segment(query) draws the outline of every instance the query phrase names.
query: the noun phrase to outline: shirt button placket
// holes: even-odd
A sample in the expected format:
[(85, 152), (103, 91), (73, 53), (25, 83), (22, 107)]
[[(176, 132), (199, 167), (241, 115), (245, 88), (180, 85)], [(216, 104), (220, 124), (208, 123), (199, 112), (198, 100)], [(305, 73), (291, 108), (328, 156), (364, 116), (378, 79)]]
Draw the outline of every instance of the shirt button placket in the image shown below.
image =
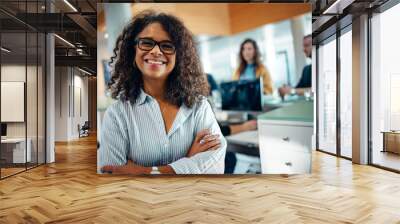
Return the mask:
[(165, 159), (166, 157), (168, 161), (166, 162), (169, 163), (171, 162), (171, 158), (170, 157), (172, 156), (168, 149), (169, 149), (169, 140), (168, 135), (165, 140), (164, 149), (165, 149), (164, 152)]

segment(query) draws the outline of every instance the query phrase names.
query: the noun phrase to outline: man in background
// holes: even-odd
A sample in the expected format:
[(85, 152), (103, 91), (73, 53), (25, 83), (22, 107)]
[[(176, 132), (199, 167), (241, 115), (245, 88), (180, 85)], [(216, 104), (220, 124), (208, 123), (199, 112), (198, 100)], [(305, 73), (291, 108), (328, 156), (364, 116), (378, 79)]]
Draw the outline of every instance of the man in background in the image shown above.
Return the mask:
[[(278, 89), (279, 93), (282, 98), (287, 94), (291, 94), (304, 95), (304, 93), (311, 90), (312, 80), (311, 67), (311, 63), (310, 65), (306, 65), (303, 69), (302, 73), (301, 78), (297, 85), (293, 88), (289, 86), (285, 85), (284, 85)], [(312, 50), (312, 35), (310, 34), (303, 38), (303, 50), (306, 56), (306, 57), (311, 58)]]

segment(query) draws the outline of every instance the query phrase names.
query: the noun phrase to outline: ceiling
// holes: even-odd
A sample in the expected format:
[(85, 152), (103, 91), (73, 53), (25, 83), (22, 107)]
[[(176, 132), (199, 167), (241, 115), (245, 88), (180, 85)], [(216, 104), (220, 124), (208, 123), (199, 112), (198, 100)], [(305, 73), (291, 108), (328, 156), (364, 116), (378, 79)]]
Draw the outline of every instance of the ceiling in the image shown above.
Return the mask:
[(0, 0), (0, 25), (2, 32), (2, 45), (12, 50), (1, 60), (23, 60), (25, 55), (29, 57), (37, 55), (35, 51), (40, 51), (44, 46), (44, 44), (37, 44), (36, 35), (40, 33), (48, 32), (58, 34), (55, 38), (55, 60), (56, 66), (76, 66), (88, 71), (93, 74), (96, 74), (96, 47), (97, 43), (96, 38), (97, 19), (96, 12), (96, 0)]
[[(0, 0), (0, 25), (2, 32), (2, 46), (7, 46), (7, 49), (12, 49), (14, 53), (11, 53), (9, 58), (18, 57), (35, 53), (37, 44), (34, 36), (27, 34), (27, 41), (21, 33), (37, 31), (42, 32), (53, 32), (68, 42), (74, 45), (73, 47), (69, 44), (59, 38), (55, 38), (55, 43), (56, 65), (78, 66), (82, 68), (86, 69), (94, 74), (96, 73), (96, 30), (97, 26), (96, 5), (97, 2), (118, 2), (113, 0), (28, 0)], [(373, 10), (389, 0), (294, 0), (290, 2), (312, 3), (312, 26), (313, 40), (314, 44), (324, 38), (336, 32), (336, 29), (351, 23), (353, 17), (369, 10)], [(271, 3), (282, 2), (287, 2), (287, 0), (252, 0), (250, 2), (267, 2)], [(27, 50), (24, 49), (27, 42)], [(161, 1), (149, 1), (152, 2), (163, 2)], [(239, 1), (237, 2), (248, 2), (250, 1)], [(42, 45), (38, 45), (40, 50)], [(52, 13), (48, 13), (51, 9)], [(188, 0), (185, 2), (192, 2)]]
[(339, 28), (339, 30), (343, 28), (352, 23), (353, 18), (358, 16), (369, 11), (372, 11), (381, 6), (389, 0), (309, 0), (312, 4), (312, 26), (313, 44), (316, 44), (330, 36), (335, 33)]

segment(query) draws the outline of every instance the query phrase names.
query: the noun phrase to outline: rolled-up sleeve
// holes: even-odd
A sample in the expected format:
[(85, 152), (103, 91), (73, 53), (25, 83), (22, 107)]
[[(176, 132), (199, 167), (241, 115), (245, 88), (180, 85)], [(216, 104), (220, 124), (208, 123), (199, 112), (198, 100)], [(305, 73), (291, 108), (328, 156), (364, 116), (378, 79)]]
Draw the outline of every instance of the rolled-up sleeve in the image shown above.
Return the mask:
[(108, 108), (105, 114), (101, 129), (100, 138), (101, 140), (99, 150), (98, 173), (100, 170), (100, 168), (106, 165), (125, 165), (127, 162), (127, 155), (129, 146), (129, 142), (127, 134), (124, 130), (125, 126), (121, 119), (118, 108), (118, 105), (114, 104)]
[(204, 129), (210, 129), (213, 134), (220, 134), (221, 146), (216, 150), (212, 150), (200, 153), (197, 154), (189, 158), (187, 157), (182, 158), (170, 164), (169, 164), (174, 170), (176, 174), (223, 174), (225, 165), (225, 157), (227, 144), (225, 139), (222, 134), (219, 126), (215, 118), (215, 116), (208, 101), (204, 99), (200, 104), (199, 108), (195, 111), (195, 134)]

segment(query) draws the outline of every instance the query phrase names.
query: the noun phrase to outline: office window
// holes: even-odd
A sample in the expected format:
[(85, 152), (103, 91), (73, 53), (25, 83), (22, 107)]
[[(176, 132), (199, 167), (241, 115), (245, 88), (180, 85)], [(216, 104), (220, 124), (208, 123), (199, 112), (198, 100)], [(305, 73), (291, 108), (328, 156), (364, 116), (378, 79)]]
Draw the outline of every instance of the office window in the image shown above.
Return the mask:
[(340, 36), (340, 42), (340, 122), (341, 120), (340, 129), (340, 141), (341, 145), (340, 150), (342, 156), (350, 158), (352, 157), (352, 34), (351, 29)]
[(1, 104), (0, 108), (1, 112), (1, 123), (6, 126), (6, 131), (2, 135), (0, 150), (1, 150), (1, 176), (6, 177), (25, 170), (26, 157), (30, 157), (30, 142), (26, 140), (26, 125), (25, 112), (26, 70), (26, 33), (1, 33), (1, 43), (2, 49), (8, 49), (1, 51), (1, 100)]
[(336, 153), (336, 91), (336, 40), (334, 35), (327, 42), (320, 45), (318, 49), (318, 107), (317, 109), (319, 114), (318, 125), (318, 149), (324, 151), (331, 153)]
[(381, 166), (397, 170), (400, 170), (400, 102), (399, 98), (400, 94), (400, 64), (398, 58), (398, 54), (400, 51), (400, 46), (398, 42), (400, 38), (400, 32), (396, 28), (400, 19), (400, 6), (399, 4), (379, 14), (374, 15), (371, 20), (372, 30), (372, 42), (371, 57), (372, 61), (371, 86), (371, 110), (372, 158), (372, 163)]
[[(45, 70), (44, 68), (46, 55), (45, 50), (45, 35), (34, 28), (25, 24), (6, 14), (0, 11), (0, 16), (5, 20), (9, 20), (9, 23), (3, 23), (0, 32), (0, 37), (1, 53), (0, 64), (1, 74), (0, 78), (1, 86), (1, 100), (0, 109), (1, 113), (2, 135), (0, 147), (0, 178), (4, 178), (37, 166), (37, 165), (45, 163)], [(41, 7), (44, 3), (43, 1), (27, 2), (23, 1), (17, 2), (9, 1), (2, 3), (2, 6), (18, 7), (20, 11), (20, 16), (29, 15), (23, 13), (39, 13), (43, 11)]]

